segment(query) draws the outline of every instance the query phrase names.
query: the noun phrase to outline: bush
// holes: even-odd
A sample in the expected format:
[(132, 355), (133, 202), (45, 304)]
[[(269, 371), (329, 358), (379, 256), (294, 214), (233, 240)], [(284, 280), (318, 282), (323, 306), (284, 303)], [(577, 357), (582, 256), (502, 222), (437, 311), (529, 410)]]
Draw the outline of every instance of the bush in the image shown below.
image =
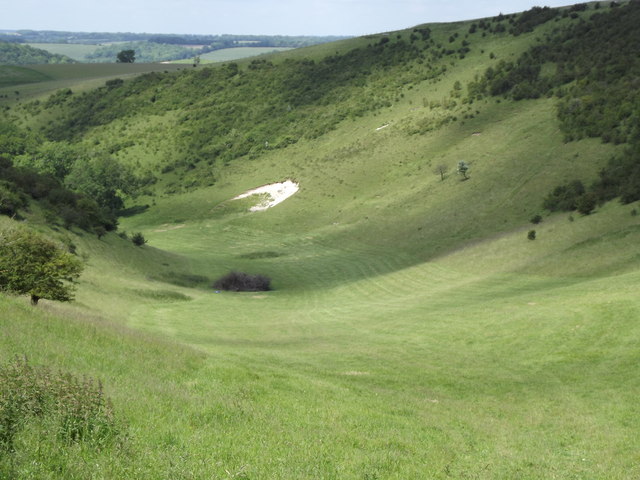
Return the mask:
[(13, 185), (8, 182), (0, 180), (0, 214), (5, 215), (12, 216), (17, 214), (19, 209), (26, 207), (28, 203), (24, 195), (17, 191), (14, 185)]
[(220, 290), (231, 291), (247, 291), (251, 292), (260, 291), (267, 291), (271, 290), (270, 285), (270, 278), (262, 275), (252, 275), (240, 272), (233, 271), (219, 279), (213, 284), (213, 288)]
[(571, 211), (577, 209), (577, 202), (580, 197), (585, 194), (585, 188), (581, 181), (575, 180), (567, 184), (556, 187), (551, 194), (546, 197), (543, 204), (544, 208), (550, 211)]
[(133, 244), (137, 246), (141, 246), (148, 242), (147, 241), (144, 237), (142, 233), (138, 232), (132, 235), (131, 240)]
[(530, 240), (535, 240), (536, 238), (536, 231), (534, 230), (530, 230), (527, 235), (527, 238)]
[(576, 205), (579, 212), (584, 215), (589, 215), (595, 208), (597, 204), (597, 198), (594, 193), (588, 192), (578, 198)]
[(538, 214), (534, 215), (530, 220), (532, 224), (539, 224), (542, 220), (542, 216)]

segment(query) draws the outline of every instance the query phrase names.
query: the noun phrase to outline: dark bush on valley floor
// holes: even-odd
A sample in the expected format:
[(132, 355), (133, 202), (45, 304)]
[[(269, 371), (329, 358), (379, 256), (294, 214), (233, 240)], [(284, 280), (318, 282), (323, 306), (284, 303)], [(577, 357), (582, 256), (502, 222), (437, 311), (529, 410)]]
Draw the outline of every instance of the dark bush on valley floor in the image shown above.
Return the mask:
[(232, 271), (219, 279), (213, 284), (213, 288), (220, 290), (233, 291), (246, 291), (250, 292), (261, 291), (267, 291), (271, 290), (270, 283), (270, 278), (262, 275), (252, 275), (240, 272)]

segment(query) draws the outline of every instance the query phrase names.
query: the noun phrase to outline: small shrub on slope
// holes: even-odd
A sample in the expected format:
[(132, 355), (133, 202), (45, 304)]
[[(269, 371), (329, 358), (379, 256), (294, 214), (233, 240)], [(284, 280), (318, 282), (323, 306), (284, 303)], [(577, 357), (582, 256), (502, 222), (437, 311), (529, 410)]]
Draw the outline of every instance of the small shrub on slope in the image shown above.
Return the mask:
[(219, 279), (213, 284), (213, 288), (220, 290), (231, 291), (246, 291), (250, 292), (255, 291), (270, 291), (270, 278), (262, 275), (252, 275), (240, 272), (233, 271)]
[(133, 244), (137, 246), (141, 246), (148, 242), (147, 241), (143, 235), (143, 234), (139, 232), (132, 234), (131, 240)]

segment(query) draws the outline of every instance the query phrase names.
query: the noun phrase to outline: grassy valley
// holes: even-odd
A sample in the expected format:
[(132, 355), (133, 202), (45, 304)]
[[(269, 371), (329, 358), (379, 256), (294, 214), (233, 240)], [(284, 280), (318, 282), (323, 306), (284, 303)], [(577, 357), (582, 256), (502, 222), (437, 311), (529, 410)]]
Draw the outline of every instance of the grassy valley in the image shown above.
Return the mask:
[[(56, 413), (31, 416), (14, 432), (9, 449), (0, 430), (0, 475), (9, 478), (214, 478), (226, 479), (589, 478), (629, 479), (638, 477), (638, 303), (640, 223), (637, 198), (620, 196), (635, 189), (637, 96), (620, 86), (635, 82), (633, 61), (623, 70), (593, 68), (594, 84), (583, 68), (584, 53), (575, 51), (570, 65), (551, 46), (572, 37), (595, 43), (621, 15), (632, 23), (640, 11), (635, 3), (612, 7), (604, 2), (549, 12), (543, 9), (477, 21), (430, 25), (197, 68), (133, 70), (138, 65), (113, 65), (92, 78), (79, 65), (39, 67), (1, 74), (8, 78), (0, 143), (13, 172), (2, 189), (24, 196), (17, 209), (23, 228), (32, 228), (72, 250), (85, 265), (71, 304), (43, 300), (33, 308), (26, 296), (0, 294), (0, 361), (27, 356), (29, 364), (99, 380), (114, 409), (107, 435), (72, 439), (61, 434)], [(105, 212), (119, 215), (117, 229), (70, 223), (51, 195), (65, 188), (90, 198)], [(281, 204), (262, 212), (248, 211), (255, 199), (231, 200), (248, 189), (290, 179), (301, 189)], [(215, 291), (210, 285), (230, 270), (270, 276), (273, 291), (238, 293)], [(586, 187), (566, 210), (548, 211), (543, 205), (554, 189), (577, 179)], [(544, 48), (550, 58), (535, 72), (519, 68)], [(614, 120), (600, 123), (580, 108), (591, 101)], [(44, 178), (55, 178), (57, 187), (38, 199), (29, 185), (46, 183)], [(8, 425), (8, 395), (0, 393), (0, 426)], [(595, 207), (582, 215), (574, 202), (593, 194)], [(0, 229), (15, 228), (16, 220), (3, 215)], [(468, 165), (467, 180), (455, 170), (462, 160)], [(147, 244), (133, 245), (133, 234), (142, 233)], [(45, 74), (38, 83), (15, 80)], [(602, 101), (605, 80), (614, 93)], [(0, 371), (0, 389), (9, 382)]]

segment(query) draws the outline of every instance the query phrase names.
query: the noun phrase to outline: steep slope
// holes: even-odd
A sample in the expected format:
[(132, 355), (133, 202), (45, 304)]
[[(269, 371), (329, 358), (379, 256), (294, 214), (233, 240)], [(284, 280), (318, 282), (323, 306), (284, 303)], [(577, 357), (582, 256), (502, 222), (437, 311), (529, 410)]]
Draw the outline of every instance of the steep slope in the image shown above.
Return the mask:
[[(41, 128), (50, 139), (77, 142), (89, 149), (106, 151), (120, 162), (159, 177), (156, 193), (177, 193), (215, 184), (233, 168), (260, 161), (261, 167), (249, 169), (262, 172), (267, 162), (278, 166), (255, 185), (245, 184), (235, 192), (282, 178), (331, 173), (333, 180), (303, 182), (308, 189), (344, 191), (338, 203), (348, 210), (354, 195), (380, 195), (381, 183), (396, 180), (391, 192), (402, 191), (399, 175), (408, 175), (414, 188), (434, 192), (436, 182), (429, 172), (444, 162), (451, 173), (460, 159), (477, 168), (495, 172), (495, 178), (506, 177), (496, 185), (474, 182), (451, 191), (462, 198), (439, 196), (445, 203), (425, 202), (426, 208), (452, 208), (455, 204), (480, 203), (468, 194), (504, 191), (507, 220), (481, 213), (483, 231), (447, 235), (464, 240), (522, 223), (539, 210), (542, 196), (553, 188), (552, 177), (570, 181), (569, 172), (588, 181), (605, 162), (609, 150), (564, 144), (555, 131), (563, 126), (556, 120), (552, 102), (496, 104), (494, 100), (468, 97), (463, 87), (489, 65), (500, 65), (519, 54), (552, 29), (581, 21), (595, 10), (539, 18), (538, 31), (514, 36), (505, 31), (510, 28), (522, 32), (537, 19), (535, 15), (504, 17), (481, 22), (425, 27), (341, 43), (334, 50), (310, 49), (306, 57), (299, 51), (289, 59), (232, 64), (219, 68), (184, 71), (179, 75), (153, 74), (128, 82), (114, 83), (90, 94), (70, 97), (42, 117)], [(519, 177), (520, 198), (508, 198), (513, 190), (509, 172), (517, 176), (520, 167), (512, 164), (525, 155), (548, 158), (547, 163), (530, 162), (531, 167), (547, 174), (536, 176), (538, 184)], [(491, 136), (475, 135), (504, 121), (515, 128), (498, 133), (512, 136), (496, 143), (507, 147), (505, 151), (495, 151)], [(517, 128), (546, 128), (541, 142)], [(396, 201), (395, 208), (405, 208), (409, 216), (403, 224), (413, 226), (412, 209)], [(439, 216), (420, 210), (414, 214), (441, 224)], [(589, 152), (580, 165), (571, 165), (571, 155)], [(416, 233), (409, 236), (405, 246), (416, 245)], [(481, 157), (495, 159), (496, 165), (478, 161)], [(495, 202), (485, 202), (485, 208), (495, 208)], [(407, 199), (406, 204), (415, 205), (416, 197)], [(341, 222), (354, 223), (353, 214)], [(456, 230), (469, 228), (457, 222)], [(548, 156), (557, 149), (554, 160)], [(392, 218), (402, 218), (392, 211)], [(436, 240), (441, 234), (429, 235)]]

